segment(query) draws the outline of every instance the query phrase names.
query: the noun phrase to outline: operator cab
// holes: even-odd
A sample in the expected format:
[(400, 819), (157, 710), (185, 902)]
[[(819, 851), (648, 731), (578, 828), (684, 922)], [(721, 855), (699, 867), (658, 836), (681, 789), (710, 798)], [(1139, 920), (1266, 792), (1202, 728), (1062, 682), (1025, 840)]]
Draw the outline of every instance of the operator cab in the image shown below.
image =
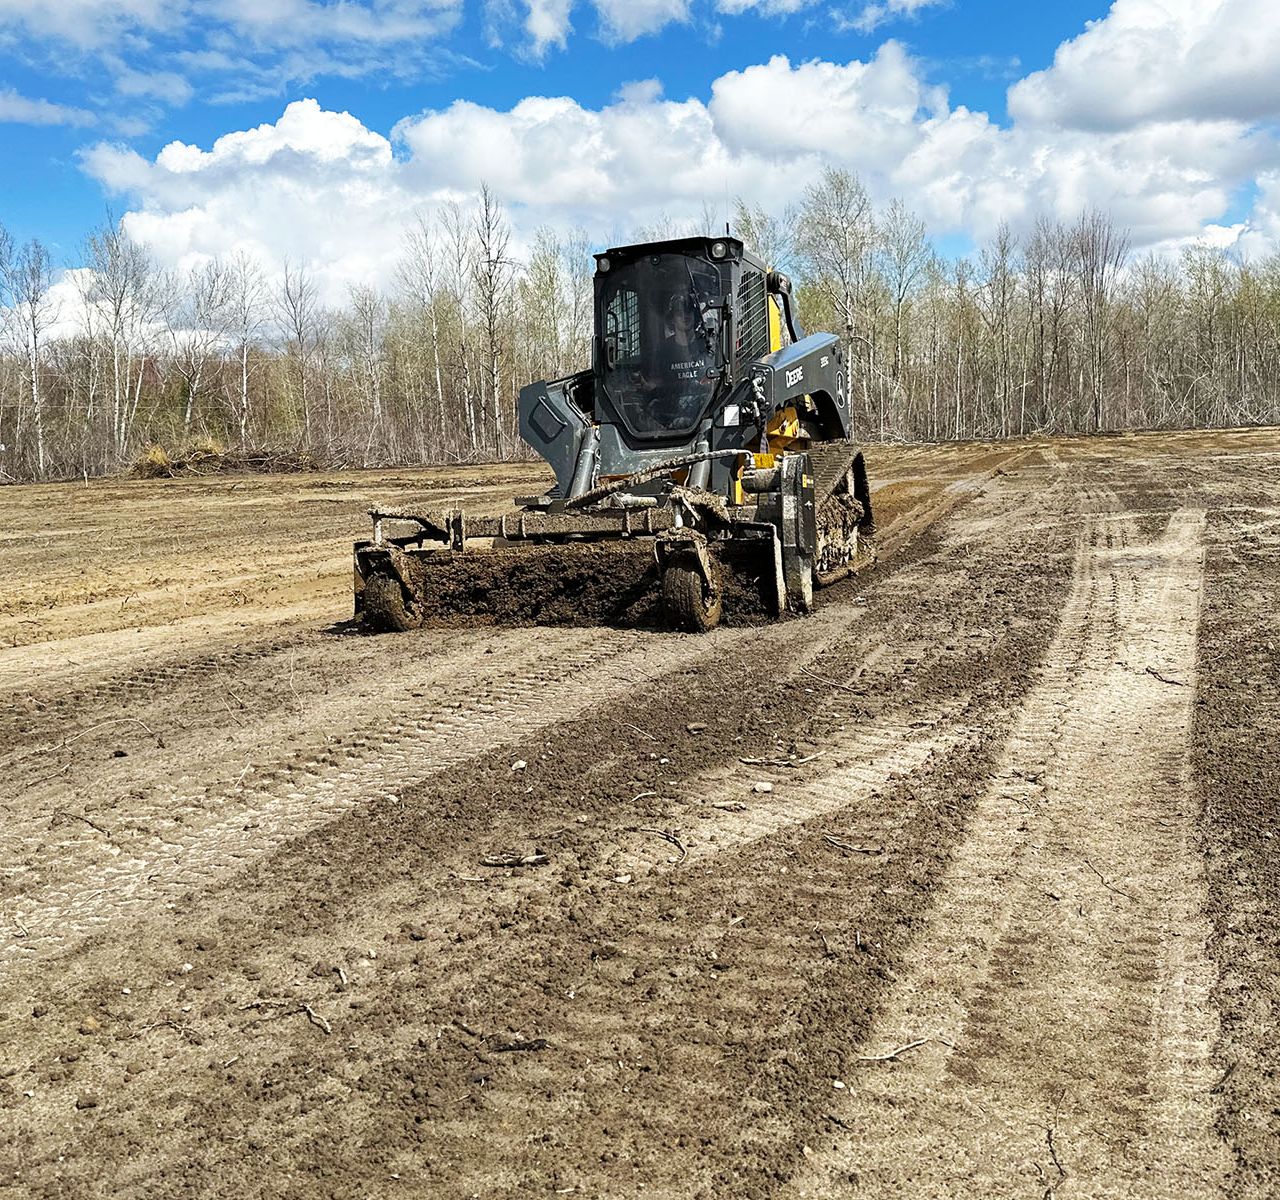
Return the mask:
[(609, 405), (628, 434), (640, 441), (674, 441), (687, 439), (738, 377), (739, 366), (770, 350), (766, 300), (766, 269), (736, 238), (685, 238), (658, 244), (616, 248), (596, 256), (595, 297), (597, 402)]

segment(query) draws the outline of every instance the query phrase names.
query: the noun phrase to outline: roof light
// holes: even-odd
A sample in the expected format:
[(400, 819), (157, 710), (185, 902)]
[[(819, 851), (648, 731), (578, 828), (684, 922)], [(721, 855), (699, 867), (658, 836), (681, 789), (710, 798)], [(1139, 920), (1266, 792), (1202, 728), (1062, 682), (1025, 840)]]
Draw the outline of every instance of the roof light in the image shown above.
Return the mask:
[(711, 244), (710, 251), (712, 257), (716, 259), (721, 259), (727, 256), (728, 249), (727, 244), (723, 241), (716, 241)]

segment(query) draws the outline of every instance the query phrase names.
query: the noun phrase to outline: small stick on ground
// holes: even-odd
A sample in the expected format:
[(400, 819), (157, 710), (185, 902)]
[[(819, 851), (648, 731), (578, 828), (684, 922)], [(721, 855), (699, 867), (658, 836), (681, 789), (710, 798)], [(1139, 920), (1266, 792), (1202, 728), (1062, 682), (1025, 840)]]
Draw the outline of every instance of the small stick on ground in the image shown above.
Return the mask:
[(65, 746), (78, 739), (105, 727), (119, 723), (135, 723), (141, 726), (150, 735), (154, 737), (154, 731), (141, 720), (133, 717), (122, 717), (101, 722), (91, 727), (64, 739), (62, 745)]
[(832, 958), (836, 957), (820, 927), (815, 926), (814, 931), (822, 942), (826, 957)]
[(651, 833), (660, 837), (677, 847), (681, 851), (681, 856), (678, 862), (683, 862), (687, 855), (687, 849), (675, 835), (667, 831), (648, 827), (641, 827), (638, 831)]
[(847, 851), (857, 853), (878, 855), (883, 853), (883, 847), (872, 847), (856, 846), (839, 840), (829, 835), (824, 835), (824, 841), (834, 847)]
[(228, 712), (240, 727), (245, 727), (245, 723), (236, 712), (224, 696), (221, 698)]
[(766, 766), (776, 768), (788, 768), (795, 769), (824, 755), (826, 751), (820, 751), (814, 754), (798, 759), (775, 759), (740, 757), (738, 761), (745, 765)]
[(247, 709), (247, 705), (245, 701), (234, 689), (231, 685), (230, 679), (222, 672), (218, 672), (219, 676), (226, 690), (236, 701), (239, 705), (241, 709)]
[(66, 773), (72, 764), (68, 761), (64, 766), (53, 772), (28, 783), (20, 790), (25, 791), (42, 783), (46, 782)]
[(304, 707), (303, 703), (294, 685), (295, 652), (291, 652), (289, 663), (288, 686), (300, 710)]
[(287, 1002), (281, 1001), (258, 1000), (240, 1006), (241, 1010), (258, 1010), (269, 1007), (276, 1007), (284, 1010), (265, 1017), (260, 1020), (274, 1020), (297, 1014), (305, 1014), (310, 1022), (327, 1034), (331, 1034), (332, 1030), (328, 1021), (317, 1013), (306, 1003), (291, 1008)]
[(1186, 682), (1166, 677), (1152, 666), (1147, 666), (1144, 671), (1163, 683), (1179, 686), (1187, 686)]
[(911, 1042), (899, 1047), (884, 1055), (872, 1056), (859, 1056), (857, 1061), (864, 1062), (881, 1062), (892, 1061), (902, 1054), (931, 1042), (935, 1041), (954, 1049), (953, 1044), (941, 1038), (933, 1037), (926, 1037)]
[(656, 742), (657, 739), (633, 723), (624, 721), (622, 723), (624, 726), (633, 730), (649, 740)]
[(305, 1012), (310, 1022), (317, 1027), (322, 1029), (327, 1035), (333, 1033), (330, 1024), (326, 1019), (314, 1012), (309, 1005), (303, 1004), (300, 1011)]
[(1058, 1157), (1056, 1148), (1054, 1144), (1054, 1125), (1049, 1125), (1046, 1130), (1046, 1138), (1048, 1147), (1053, 1163), (1059, 1174), (1060, 1180), (1065, 1179), (1067, 1174)]
[(658, 791), (644, 791), (633, 797), (632, 803), (636, 802), (640, 799), (658, 795)]
[(513, 851), (507, 853), (484, 856), (481, 865), (488, 867), (503, 868), (515, 868), (545, 865), (549, 861), (548, 854), (537, 852), (530, 854), (521, 854)]
[(53, 815), (65, 817), (70, 820), (79, 821), (84, 823), (102, 834), (110, 840), (113, 836), (109, 830), (97, 824), (89, 818), (63, 810), (55, 810)]
[(196, 1044), (201, 1044), (200, 1036), (187, 1027), (172, 1019), (165, 1019), (141, 1027), (130, 1036), (138, 1037), (147, 1032), (160, 1028), (169, 1028), (179, 1033), (183, 1038)]
[(1224, 1090), (1225, 1086), (1234, 1073), (1238, 1065), (1236, 1062), (1232, 1062), (1218, 1081), (1210, 1090), (1210, 1094), (1219, 1094)]
[(857, 695), (864, 694), (859, 690), (847, 685), (826, 678), (818, 675), (807, 668), (802, 666), (801, 671), (815, 680), (826, 685)]
[(1092, 863), (1086, 856), (1084, 860), (1091, 870), (1097, 877), (1106, 889), (1131, 901), (1135, 900), (1134, 896), (1118, 888), (1114, 887)]

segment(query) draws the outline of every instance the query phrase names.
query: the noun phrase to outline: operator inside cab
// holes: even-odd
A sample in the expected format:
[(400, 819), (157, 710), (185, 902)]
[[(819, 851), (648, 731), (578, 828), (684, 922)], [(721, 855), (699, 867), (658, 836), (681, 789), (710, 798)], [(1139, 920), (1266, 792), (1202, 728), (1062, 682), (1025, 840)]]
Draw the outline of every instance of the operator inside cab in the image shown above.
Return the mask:
[(686, 433), (695, 427), (710, 402), (722, 373), (720, 276), (716, 268), (702, 260), (678, 254), (648, 256), (619, 268), (606, 283), (604, 300), (607, 355), (604, 374), (604, 385), (630, 430), (640, 436), (672, 436)]

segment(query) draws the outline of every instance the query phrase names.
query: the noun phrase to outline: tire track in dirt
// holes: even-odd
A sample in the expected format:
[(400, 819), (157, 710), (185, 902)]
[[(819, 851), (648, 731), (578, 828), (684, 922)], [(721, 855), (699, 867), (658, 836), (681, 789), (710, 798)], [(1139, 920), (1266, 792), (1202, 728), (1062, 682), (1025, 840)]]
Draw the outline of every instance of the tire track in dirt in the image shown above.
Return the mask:
[[(0, 945), (0, 968), (18, 961), (37, 962), (95, 931), (161, 900), (206, 886), (283, 843), (366, 803), (395, 795), (399, 789), (586, 710), (621, 687), (655, 678), (712, 654), (726, 653), (757, 635), (750, 629), (723, 629), (696, 639), (633, 631), (545, 629), (492, 631), (489, 650), (500, 674), (475, 695), (465, 679), (477, 668), (479, 630), (461, 635), (467, 652), (462, 665), (428, 658), (426, 667), (399, 661), (400, 681), (424, 690), (427, 699), (400, 701), (374, 718), (351, 708), (311, 716), (308, 725), (346, 730), (340, 745), (312, 740), (278, 759), (251, 755), (233, 780), (219, 752), (196, 790), (137, 778), (130, 798), (108, 814), (55, 811), (53, 827), (39, 789), (25, 798), (28, 811), (7, 821), (4, 841), (23, 851), (0, 883), (5, 900), (0, 916), (8, 942)], [(155, 668), (115, 675), (88, 689), (100, 704), (129, 696), (149, 697), (151, 684), (224, 686), (235, 667), (283, 671), (278, 659), (298, 641), (286, 635), (263, 646), (206, 656), (176, 667), (174, 680)], [(844, 633), (839, 609), (830, 607), (807, 619), (806, 662)], [(975, 492), (967, 484), (929, 516), (940, 519)], [(36, 771), (37, 753), (30, 779), (58, 790), (66, 776)], [(434, 656), (448, 633), (410, 635)], [(930, 524), (915, 518), (909, 532), (913, 538)], [(9, 762), (10, 777), (22, 788), (26, 782)], [(410, 639), (396, 639), (401, 658)], [(134, 774), (151, 762), (139, 757)], [(366, 640), (354, 653), (372, 652)]]
[[(681, 794), (698, 798), (666, 806), (661, 829), (680, 841), (686, 828), (696, 830), (696, 838), (680, 848), (651, 831), (637, 830), (617, 838), (617, 849), (607, 861), (610, 868), (635, 880), (687, 863), (690, 869), (721, 854), (773, 836), (791, 826), (800, 825), (868, 801), (877, 790), (918, 772), (930, 758), (944, 757), (973, 736), (973, 730), (959, 723), (969, 710), (969, 699), (960, 697), (922, 711), (912, 710), (912, 721), (886, 721), (844, 732), (817, 753), (836, 765), (825, 768), (821, 762), (796, 774), (806, 763), (791, 767), (744, 764), (694, 779), (681, 786)], [(870, 840), (887, 841), (893, 832), (882, 823)], [(755, 792), (752, 779), (771, 787), (768, 793)], [(715, 822), (709, 833), (702, 832), (708, 821)]]
[[(474, 679), (484, 651), (472, 639), (471, 654), (433, 683), (430, 697), (346, 733), (340, 745), (303, 748), (283, 758), (248, 764), (238, 780), (189, 792), (157, 789), (145, 804), (133, 804), (127, 822), (118, 823), (105, 843), (100, 829), (73, 825), (74, 833), (45, 842), (44, 864), (55, 873), (53, 881), (8, 897), (8, 937), (0, 949), (0, 969), (16, 960), (37, 961), (160, 898), (211, 885), (221, 874), (369, 801), (394, 795), (399, 789), (576, 715), (628, 685), (723, 650), (734, 630), (696, 639), (601, 630), (585, 638), (562, 630), (547, 632), (507, 651), (500, 675), (477, 690)], [(6, 827), (5, 841), (26, 845), (48, 828), (47, 813)], [(10, 873), (10, 885), (22, 882), (24, 871)]]
[(1202, 567), (1202, 511), (1181, 510), (1158, 542), (1128, 545), (1124, 523), (1095, 518), (1042, 680), (1029, 697), (913, 956), (915, 966), (894, 990), (875, 1028), (868, 1055), (919, 1042), (902, 1060), (864, 1063), (835, 1113), (849, 1131), (793, 1182), (788, 1194), (803, 1198), (845, 1195), (852, 1180), (878, 1197), (911, 1196), (1189, 1197), (1218, 1195), (1228, 1163), (1215, 1137), (1210, 1052), (1216, 1033), (1206, 952), (1205, 885), (1196, 853), (1187, 755)]

